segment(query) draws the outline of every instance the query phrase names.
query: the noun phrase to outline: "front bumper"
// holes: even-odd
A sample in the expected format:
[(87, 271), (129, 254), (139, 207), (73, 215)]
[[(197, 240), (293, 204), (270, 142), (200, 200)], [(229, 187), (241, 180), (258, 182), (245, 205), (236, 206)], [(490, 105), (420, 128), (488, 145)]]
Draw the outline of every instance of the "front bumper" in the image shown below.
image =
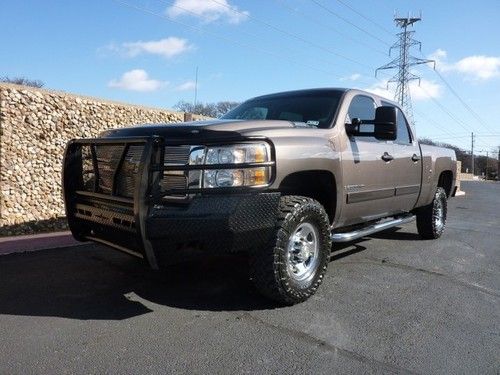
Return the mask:
[(265, 245), (269, 240), (274, 228), (280, 194), (263, 192), (234, 195), (207, 195), (194, 198), (187, 206), (157, 206), (152, 209), (146, 220), (146, 238), (150, 241), (159, 265), (167, 264), (203, 255), (237, 252), (250, 252)]
[[(220, 194), (197, 192), (181, 202), (165, 202), (158, 191), (159, 181), (162, 177), (161, 160), (162, 140), (157, 137), (134, 138), (78, 140), (69, 143), (65, 154), (63, 176), (64, 198), (69, 227), (76, 239), (84, 241), (89, 240), (101, 243), (131, 254), (146, 260), (152, 268), (205, 254), (233, 252), (247, 252), (265, 245), (272, 234), (275, 223), (280, 194), (275, 192), (267, 192), (260, 189), (236, 190), (226, 190)], [(131, 145), (144, 147), (134, 175), (133, 195), (126, 198), (110, 194), (102, 194), (97, 188), (93, 191), (85, 190), (82, 178), (82, 146), (94, 147), (100, 144), (123, 144), (130, 149)], [(113, 175), (113, 185), (109, 190), (114, 191), (120, 188), (120, 166), (129, 162), (127, 154), (125, 150)], [(99, 182), (98, 170), (95, 171)]]

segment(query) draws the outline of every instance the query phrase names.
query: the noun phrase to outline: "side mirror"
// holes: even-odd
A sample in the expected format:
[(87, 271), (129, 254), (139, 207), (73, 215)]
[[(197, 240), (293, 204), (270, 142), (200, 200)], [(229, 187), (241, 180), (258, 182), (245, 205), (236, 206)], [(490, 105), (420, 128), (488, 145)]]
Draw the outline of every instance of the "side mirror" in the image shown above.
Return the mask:
[[(347, 134), (351, 136), (359, 136), (374, 137), (381, 140), (395, 140), (397, 136), (396, 111), (396, 108), (391, 106), (383, 106), (376, 108), (375, 119), (362, 120), (358, 118), (353, 118), (350, 123), (345, 124)], [(373, 131), (365, 132), (361, 131), (361, 124), (374, 124)]]
[(391, 106), (383, 106), (376, 108), (376, 113), (374, 121), (374, 135), (377, 139), (386, 140), (396, 140), (397, 136), (397, 119), (396, 108)]

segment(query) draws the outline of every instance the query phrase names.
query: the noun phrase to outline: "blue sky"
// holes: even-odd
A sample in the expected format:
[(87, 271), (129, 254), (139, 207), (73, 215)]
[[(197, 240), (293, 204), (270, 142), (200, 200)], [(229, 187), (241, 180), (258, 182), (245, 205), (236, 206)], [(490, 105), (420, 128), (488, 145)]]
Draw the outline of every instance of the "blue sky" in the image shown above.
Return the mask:
[[(260, 94), (311, 87), (358, 87), (391, 96), (385, 89), (388, 75), (374, 79), (374, 70), (391, 60), (386, 51), (396, 40), (397, 29), (392, 20), (395, 9), (401, 15), (422, 13), (423, 21), (415, 25), (415, 37), (422, 42), (422, 55), (416, 48), (412, 52), (416, 57), (433, 57), (441, 74), (458, 95), (459, 100), (434, 71), (425, 65), (413, 71), (422, 77), (421, 86), (412, 86), (413, 106), (418, 135), (449, 142), (470, 149), (470, 131), (477, 134), (477, 150), (492, 151), (500, 144), (500, 29), (497, 18), (500, 14), (500, 0), (471, 1), (347, 0), (160, 0), (19, 1), (3, 0), (0, 6), (1, 34), (0, 76), (23, 76), (44, 81), (47, 88), (149, 106), (170, 108), (180, 100), (193, 101), (195, 72), (198, 66), (198, 100), (204, 102), (229, 100), (240, 101)], [(471, 114), (466, 105), (476, 112)]]

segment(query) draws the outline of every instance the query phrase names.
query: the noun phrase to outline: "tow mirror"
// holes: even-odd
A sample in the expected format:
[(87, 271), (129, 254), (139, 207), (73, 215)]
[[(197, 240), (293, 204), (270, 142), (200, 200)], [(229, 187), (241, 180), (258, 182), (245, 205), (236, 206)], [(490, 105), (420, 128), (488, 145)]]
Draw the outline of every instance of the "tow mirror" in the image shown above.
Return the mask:
[[(377, 108), (376, 107), (375, 119), (369, 120), (362, 120), (358, 118), (353, 118), (350, 123), (345, 124), (347, 134), (353, 136), (359, 136), (374, 137), (381, 140), (395, 140), (397, 136), (396, 111), (396, 108), (391, 106), (382, 106)], [(361, 131), (361, 124), (374, 124), (373, 131), (365, 132)]]
[(376, 139), (387, 140), (396, 140), (397, 136), (397, 121), (396, 108), (391, 106), (382, 106), (377, 108), (374, 123), (374, 131)]

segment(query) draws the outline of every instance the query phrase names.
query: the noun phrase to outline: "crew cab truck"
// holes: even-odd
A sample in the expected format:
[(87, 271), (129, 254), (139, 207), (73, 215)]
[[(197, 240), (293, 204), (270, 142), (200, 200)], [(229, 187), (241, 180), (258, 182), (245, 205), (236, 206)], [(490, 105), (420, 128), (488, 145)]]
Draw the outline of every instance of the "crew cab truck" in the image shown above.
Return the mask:
[(447, 198), (453, 195), (455, 188), (456, 156), (453, 150), (420, 145), (412, 128), (398, 104), (370, 93), (353, 89), (326, 88), (287, 92), (257, 97), (243, 103), (218, 120), (177, 124), (145, 125), (105, 131), (98, 138), (73, 140), (68, 143), (64, 161), (63, 179), (66, 213), (70, 229), (77, 240), (99, 242), (146, 260), (153, 269), (193, 257), (230, 252), (246, 252), (250, 260), (250, 275), (257, 288), (266, 296), (284, 304), (294, 304), (305, 300), (316, 292), (325, 274), (333, 243), (351, 241), (416, 219), (418, 232), (423, 239), (435, 239), (441, 236), (445, 227), (447, 211)]

